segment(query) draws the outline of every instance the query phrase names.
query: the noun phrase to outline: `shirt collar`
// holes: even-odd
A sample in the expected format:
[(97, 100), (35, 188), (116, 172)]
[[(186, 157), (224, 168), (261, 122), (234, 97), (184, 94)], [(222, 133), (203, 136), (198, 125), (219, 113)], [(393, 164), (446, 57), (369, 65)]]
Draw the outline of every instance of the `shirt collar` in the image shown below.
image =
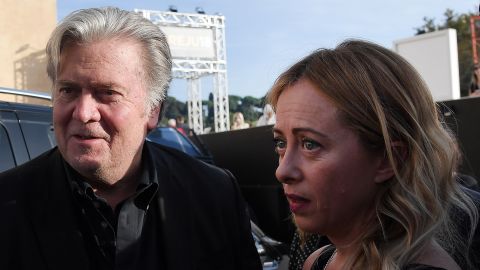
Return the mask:
[[(158, 190), (158, 181), (156, 176), (156, 172), (150, 153), (149, 155), (148, 147), (144, 143), (142, 154), (141, 171), (139, 183), (137, 187), (136, 192), (133, 196), (135, 205), (141, 209), (147, 210), (148, 206), (155, 196)], [(98, 197), (94, 194), (93, 189), (89, 183), (83, 180), (80, 174), (75, 170), (62, 158), (63, 166), (72, 192), (77, 195), (86, 196), (93, 200), (93, 196)]]

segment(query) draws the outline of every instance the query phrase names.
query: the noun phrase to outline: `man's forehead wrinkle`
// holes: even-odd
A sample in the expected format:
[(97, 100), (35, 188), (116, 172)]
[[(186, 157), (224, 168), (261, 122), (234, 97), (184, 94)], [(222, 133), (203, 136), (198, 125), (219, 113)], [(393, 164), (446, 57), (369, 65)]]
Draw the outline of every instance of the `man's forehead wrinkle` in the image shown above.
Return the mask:
[(83, 56), (80, 60), (80, 62), (83, 68), (90, 69), (91, 69), (95, 68), (99, 66), (104, 66), (105, 64), (109, 64), (113, 65), (115, 61), (116, 57), (112, 57), (113, 55), (109, 56), (111, 57), (107, 57), (104, 55), (98, 55), (101, 57)]

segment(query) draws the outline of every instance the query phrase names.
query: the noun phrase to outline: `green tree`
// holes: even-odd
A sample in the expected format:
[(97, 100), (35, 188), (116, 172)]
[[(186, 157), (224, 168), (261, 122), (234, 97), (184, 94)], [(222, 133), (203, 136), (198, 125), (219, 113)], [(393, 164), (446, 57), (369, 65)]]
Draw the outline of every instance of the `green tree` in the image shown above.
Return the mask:
[(261, 114), (261, 107), (262, 109), (261, 99), (256, 98), (251, 96), (247, 96), (242, 99), (241, 110), (241, 111), (244, 116), (245, 121), (249, 122), (250, 124), (254, 122), (258, 119)]
[[(264, 98), (257, 98), (250, 96), (242, 97), (235, 95), (229, 95), (229, 111), (230, 121), (234, 112), (241, 112), (244, 116), (245, 121), (251, 124), (257, 120), (262, 113)], [(165, 125), (169, 118), (175, 118), (180, 115), (181, 115), (188, 119), (188, 104), (177, 100), (174, 97), (168, 96), (165, 102), (164, 115), (160, 123)], [(202, 104), (203, 122), (204, 128), (211, 127), (214, 131), (214, 107), (213, 94), (210, 92), (208, 100), (203, 100)]]
[(424, 18), (424, 25), (414, 29), (417, 31), (416, 35), (450, 28), (456, 29), (457, 33), (458, 54), (459, 62), (460, 85), (462, 97), (468, 95), (468, 89), (471, 82), (473, 61), (470, 25), (470, 16), (475, 15), (472, 13), (462, 14), (458, 14), (448, 8), (443, 15), (442, 23), (436, 24), (433, 18)]
[(230, 120), (232, 121), (233, 114), (236, 112), (242, 112), (245, 121), (251, 124), (258, 119), (260, 115), (259, 108), (261, 108), (261, 104), (262, 100), (251, 96), (242, 97), (234, 95), (229, 95), (229, 110)]
[(212, 132), (213, 131), (215, 130), (214, 123), (214, 98), (213, 93), (209, 93), (209, 97), (208, 100), (203, 100), (202, 103), (202, 107), (206, 107), (206, 114), (204, 109), (203, 113), (203, 124), (204, 128), (211, 127)]
[(211, 100), (203, 100), (202, 103), (202, 107), (206, 107), (207, 108), (206, 112), (207, 112), (205, 115), (205, 109), (203, 112), (203, 122), (204, 128), (209, 127), (211, 127), (213, 132), (214, 128), (214, 112), (213, 99)]
[(250, 96), (245, 96), (242, 100), (242, 104), (247, 105), (245, 106), (250, 106), (261, 107), (262, 105), (262, 101), (261, 99)]
[(230, 112), (237, 112), (238, 108), (242, 105), (242, 97), (234, 95), (229, 95), (229, 108)]
[(165, 106), (164, 111), (164, 116), (162, 119), (161, 124), (165, 124), (169, 120), (167, 119), (175, 118), (180, 115), (184, 116), (186, 120), (187, 119), (188, 111), (188, 107), (186, 103), (179, 101), (175, 98), (170, 96), (167, 96), (163, 106)]

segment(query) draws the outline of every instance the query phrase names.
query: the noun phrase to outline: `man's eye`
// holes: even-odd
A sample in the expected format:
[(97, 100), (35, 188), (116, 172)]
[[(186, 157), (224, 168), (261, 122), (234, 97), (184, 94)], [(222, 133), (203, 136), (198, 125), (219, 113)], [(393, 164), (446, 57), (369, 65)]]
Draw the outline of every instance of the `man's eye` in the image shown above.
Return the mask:
[(308, 139), (302, 139), (302, 144), (304, 149), (309, 150), (314, 150), (320, 146), (320, 144), (312, 140)]
[(104, 90), (103, 89), (102, 94), (108, 96), (113, 96), (115, 93), (115, 91), (108, 89)]
[(110, 89), (104, 89), (97, 91), (97, 93), (96, 94), (99, 99), (105, 102), (117, 102), (120, 96), (118, 92), (114, 90)]
[(73, 89), (70, 87), (61, 87), (60, 89), (59, 87), (59, 92), (65, 94), (69, 94), (73, 92)]

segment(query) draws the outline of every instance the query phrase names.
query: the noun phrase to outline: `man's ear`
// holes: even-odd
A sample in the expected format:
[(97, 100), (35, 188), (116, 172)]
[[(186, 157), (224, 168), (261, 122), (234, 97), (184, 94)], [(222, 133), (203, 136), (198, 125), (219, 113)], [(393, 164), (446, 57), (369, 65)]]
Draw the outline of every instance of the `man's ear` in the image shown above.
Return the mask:
[(153, 108), (151, 110), (148, 117), (147, 127), (148, 131), (149, 131), (155, 128), (160, 120), (160, 113), (162, 105), (161, 103), (159, 106), (156, 106)]
[(165, 108), (167, 107), (166, 104), (166, 100), (165, 100), (161, 102), (160, 102), (159, 106), (157, 107), (159, 107), (159, 111), (158, 122), (160, 122), (163, 117), (164, 111), (165, 113)]
[[(395, 173), (393, 165), (389, 158), (386, 150), (384, 150), (384, 154), (379, 157), (379, 162), (376, 175), (374, 179), (375, 183), (382, 183), (392, 178)], [(390, 146), (392, 149), (393, 158), (396, 166), (396, 169), (399, 170), (400, 166), (406, 158), (407, 154), (407, 149), (404, 143), (399, 141), (391, 142)]]

